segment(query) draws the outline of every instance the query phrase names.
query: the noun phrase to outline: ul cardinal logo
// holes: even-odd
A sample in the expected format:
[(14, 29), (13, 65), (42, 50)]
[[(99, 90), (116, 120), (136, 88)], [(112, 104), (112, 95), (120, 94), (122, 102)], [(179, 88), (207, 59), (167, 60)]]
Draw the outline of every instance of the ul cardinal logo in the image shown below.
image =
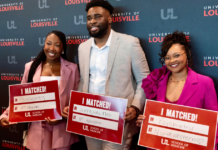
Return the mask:
[(11, 64), (17, 64), (16, 59), (15, 61), (15, 56), (8, 56), (8, 63)]
[(7, 21), (7, 28), (10, 29), (17, 29), (17, 27), (15, 25), (15, 21)]
[(173, 19), (177, 19), (178, 17), (179, 16), (174, 16), (173, 8), (169, 8), (171, 9), (167, 9), (167, 14), (165, 17), (164, 13), (164, 9), (161, 9), (161, 18), (164, 20)]
[(85, 20), (84, 19), (83, 15), (79, 15), (78, 20), (80, 21), (77, 21), (77, 16), (74, 16), (74, 22), (76, 25), (85, 24), (87, 23), (83, 21)]
[(25, 115), (25, 117), (31, 117), (30, 112), (26, 112)]
[(40, 46), (44, 46), (45, 42), (45, 39), (47, 38), (43, 37), (44, 38), (39, 37), (39, 44)]
[(45, 8), (49, 8), (49, 6), (47, 4), (47, 0), (38, 0), (38, 7), (41, 9)]

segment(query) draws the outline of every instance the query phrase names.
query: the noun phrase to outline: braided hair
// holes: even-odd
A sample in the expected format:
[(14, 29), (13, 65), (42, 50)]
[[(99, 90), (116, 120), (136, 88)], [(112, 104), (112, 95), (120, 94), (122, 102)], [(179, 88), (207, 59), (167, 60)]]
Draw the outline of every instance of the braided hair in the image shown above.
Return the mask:
[[(33, 82), (33, 77), (37, 68), (40, 64), (46, 60), (46, 56), (44, 52), (44, 50), (43, 48), (36, 58), (32, 64), (29, 71), (28, 80), (27, 82)], [(64, 53), (65, 54), (61, 54), (61, 57), (64, 59), (66, 59), (66, 46), (67, 46), (66, 42), (66, 38), (65, 34), (60, 31), (55, 30), (50, 32), (49, 32), (46, 37), (46, 38), (51, 34), (55, 34), (61, 41), (63, 45)]]

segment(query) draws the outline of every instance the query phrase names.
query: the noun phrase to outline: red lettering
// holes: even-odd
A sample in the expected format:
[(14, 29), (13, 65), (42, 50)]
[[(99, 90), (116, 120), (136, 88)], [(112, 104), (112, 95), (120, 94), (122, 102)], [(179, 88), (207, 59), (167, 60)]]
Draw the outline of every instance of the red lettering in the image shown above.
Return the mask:
[(65, 0), (65, 5), (78, 4), (83, 3), (87, 3), (91, 1), (89, 0)]
[(157, 37), (154, 37), (153, 40), (154, 43), (158, 42), (157, 41)]
[[(214, 10), (209, 10), (208, 12), (209, 16), (213, 16), (214, 14)], [(212, 11), (212, 15), (211, 13)]]
[(209, 66), (214, 66), (214, 61), (212, 60), (211, 59), (208, 63)]
[(204, 66), (209, 66), (206, 64), (206, 60), (204, 60)]
[(190, 39), (189, 41), (189, 36), (186, 36), (186, 39), (189, 43)]
[(217, 10), (216, 8), (215, 13), (215, 15), (218, 15)]
[(136, 15), (136, 21), (139, 21), (139, 15)]
[(125, 21), (126, 19), (127, 18), (122, 16), (122, 20)]
[(149, 37), (149, 43), (152, 43), (151, 37)]

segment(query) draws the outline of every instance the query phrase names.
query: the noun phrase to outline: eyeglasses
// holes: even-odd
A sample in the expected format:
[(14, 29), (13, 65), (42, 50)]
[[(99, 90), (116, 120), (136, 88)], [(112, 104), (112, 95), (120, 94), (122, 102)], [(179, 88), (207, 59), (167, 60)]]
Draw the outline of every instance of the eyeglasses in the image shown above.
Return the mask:
[(184, 53), (180, 54), (176, 54), (172, 56), (172, 58), (169, 56), (167, 56), (163, 58), (165, 61), (166, 62), (170, 61), (171, 59), (176, 60), (174, 61), (180, 60), (181, 56), (182, 55), (186, 53), (185, 51)]

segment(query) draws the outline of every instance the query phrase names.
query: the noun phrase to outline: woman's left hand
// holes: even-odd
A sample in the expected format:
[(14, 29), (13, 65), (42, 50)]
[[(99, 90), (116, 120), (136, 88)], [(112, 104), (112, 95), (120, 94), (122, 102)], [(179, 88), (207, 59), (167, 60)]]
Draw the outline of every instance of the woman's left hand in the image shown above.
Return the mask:
[(49, 118), (45, 118), (45, 119), (49, 125), (56, 125), (60, 123), (61, 122), (63, 121), (61, 120), (52, 120), (48, 117)]

